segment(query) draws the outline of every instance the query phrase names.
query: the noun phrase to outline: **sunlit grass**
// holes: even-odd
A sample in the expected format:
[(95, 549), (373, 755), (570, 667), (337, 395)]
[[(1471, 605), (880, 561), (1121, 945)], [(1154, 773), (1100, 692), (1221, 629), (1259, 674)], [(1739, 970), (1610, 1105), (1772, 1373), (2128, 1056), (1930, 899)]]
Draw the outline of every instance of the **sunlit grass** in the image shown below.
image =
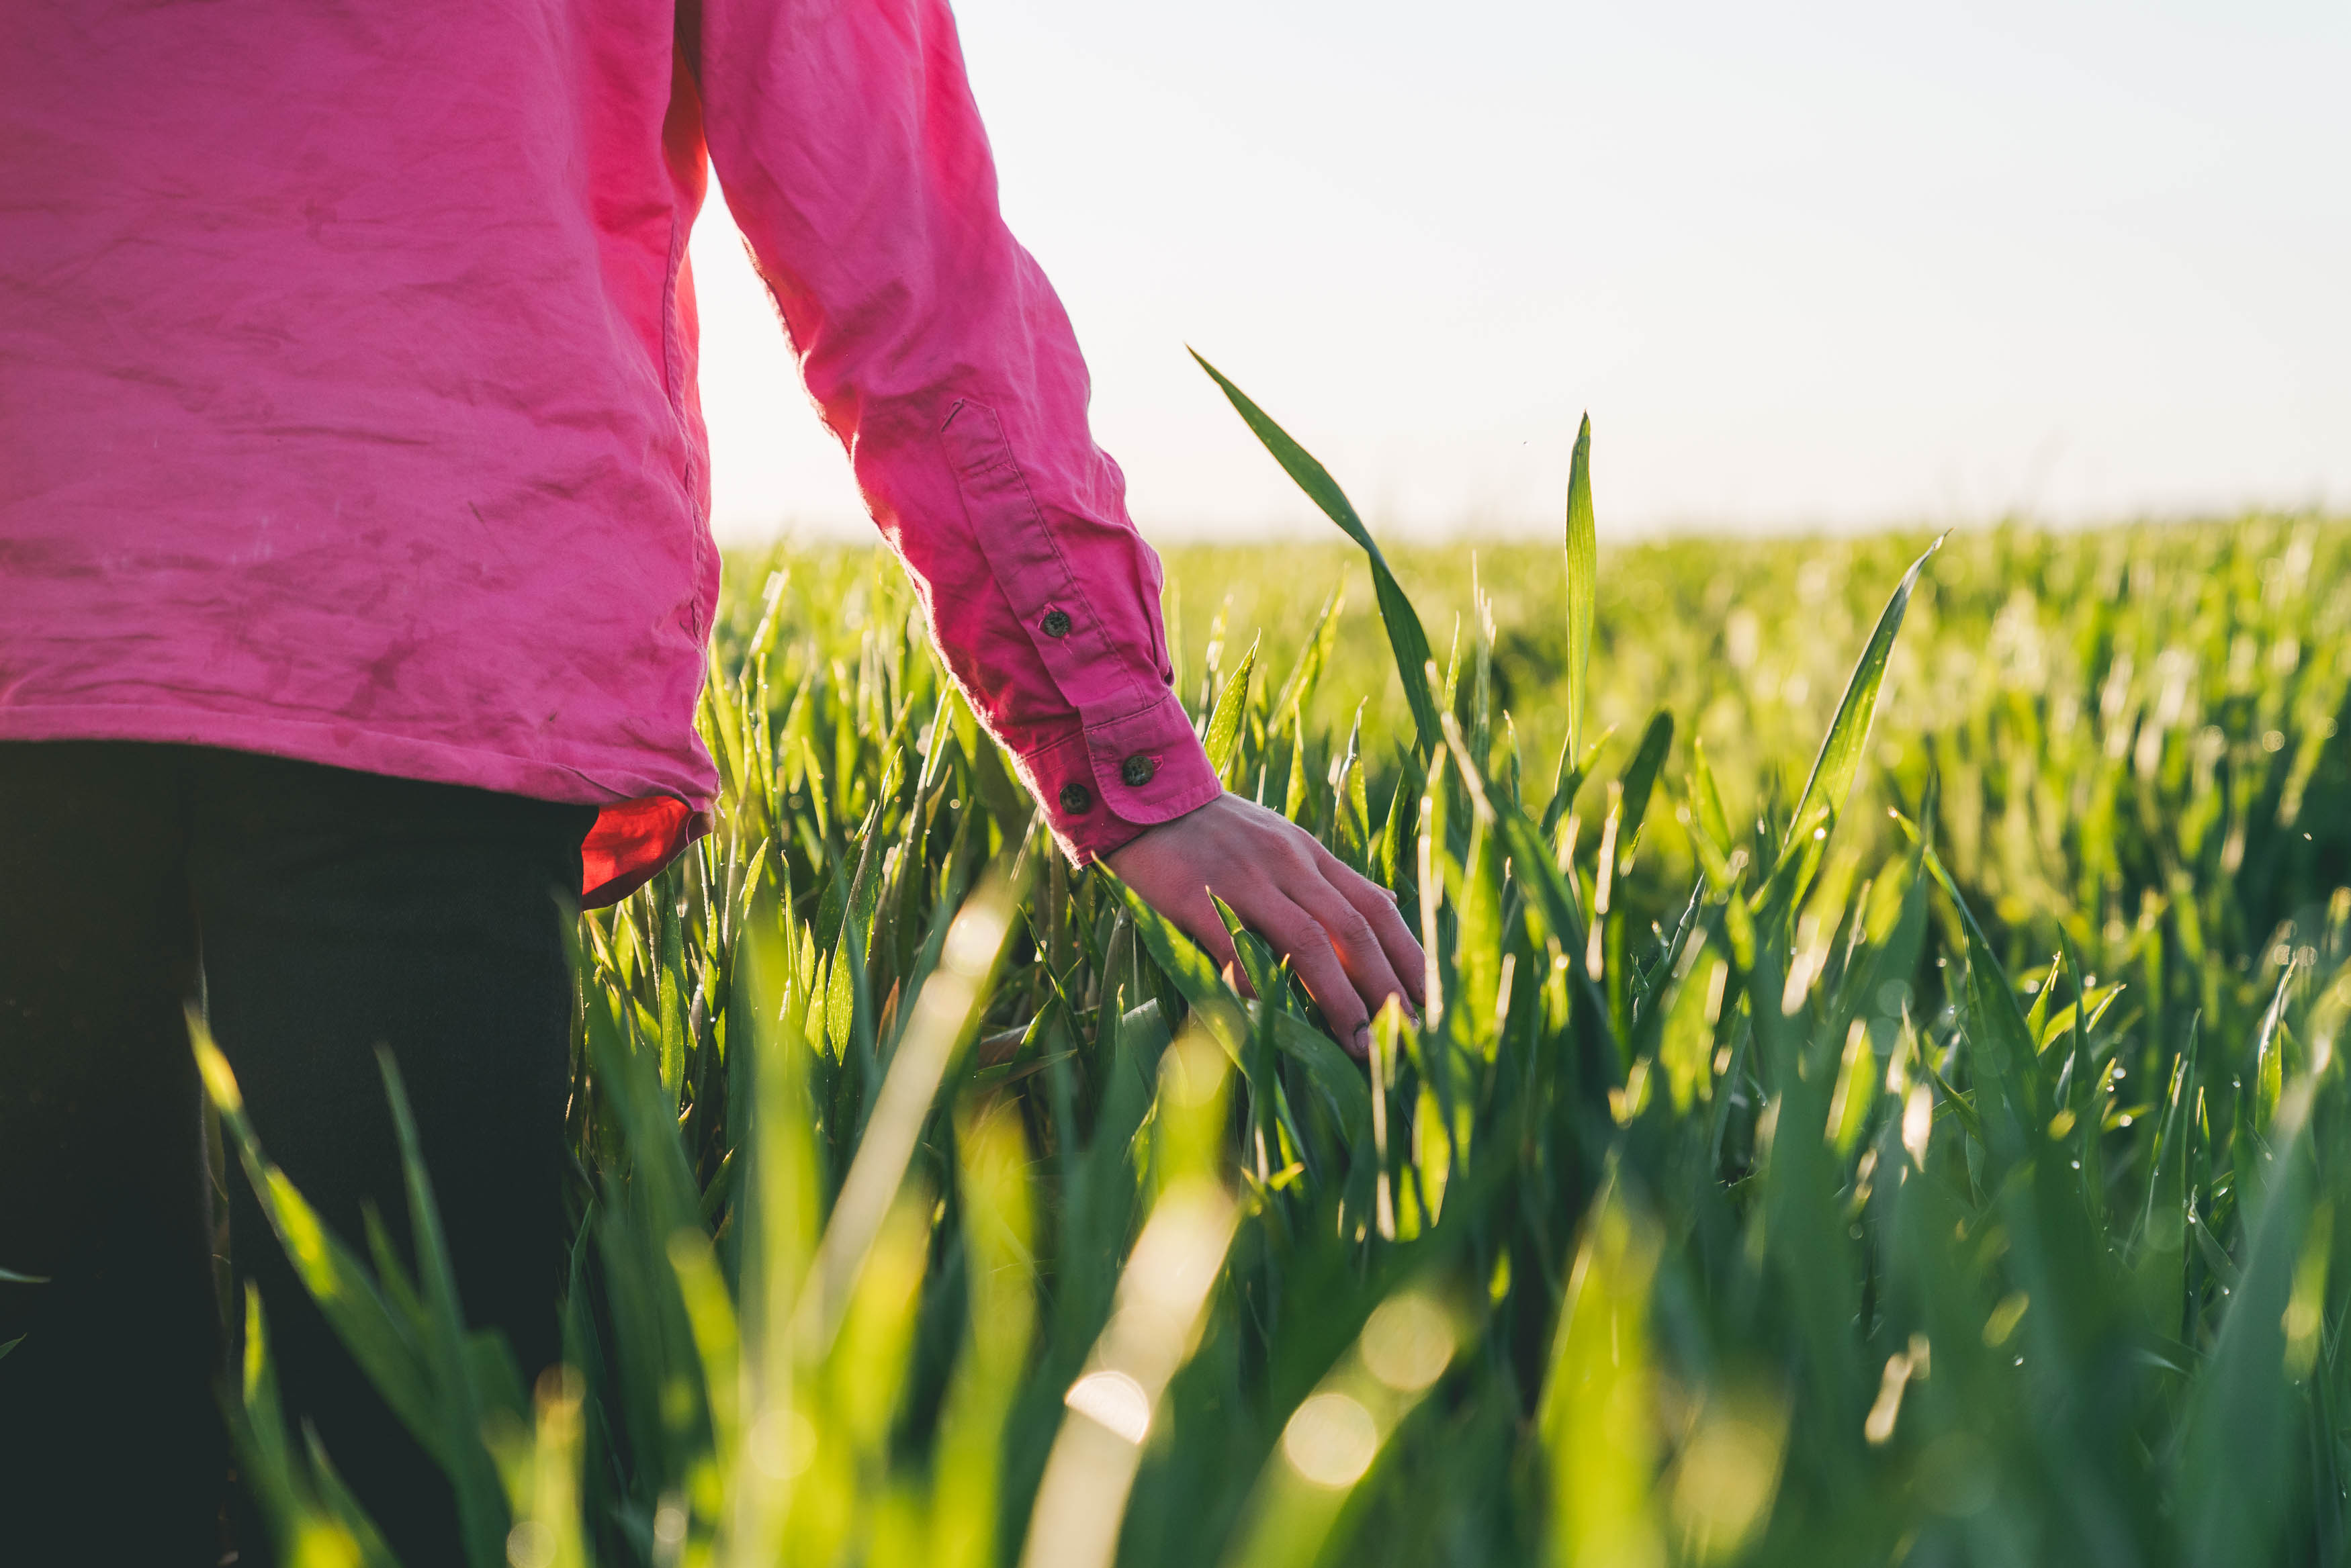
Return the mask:
[[(636, 898), (582, 922), (583, 1002), (569, 1132), (581, 1167), (564, 1374), (527, 1393), (495, 1347), (467, 1334), (426, 1225), (418, 1259), (324, 1233), (280, 1181), (278, 1225), (341, 1329), (458, 1484), (476, 1563), (2255, 1563), (2337, 1556), (2346, 1537), (2338, 1169), (2351, 1154), (2337, 1040), (2351, 998), (2351, 782), (2333, 742), (2351, 682), (2351, 529), (2266, 516), (2198, 529), (1956, 536), (1900, 591), (1926, 538), (1479, 552), (1299, 548), (1171, 556), (1179, 683), (1229, 778), (1395, 889), (1432, 953), (1425, 1018), (1384, 1017), (1368, 1065), (1346, 1059), (1249, 942), (1264, 1003), (1236, 996), (1190, 943), (1100, 873), (1072, 873), (1052, 854), (1007, 765), (942, 680), (893, 565), (847, 550), (734, 563), (703, 721), (727, 788), (720, 830)], [(381, 1549), (323, 1455), (288, 1435), (256, 1314), (236, 1407), (246, 1465), (303, 1562), (381, 1561)], [(1259, 432), (1343, 525), (1345, 501), (1252, 409)], [(205, 1074), (249, 1168), (267, 1179), (215, 1056)]]

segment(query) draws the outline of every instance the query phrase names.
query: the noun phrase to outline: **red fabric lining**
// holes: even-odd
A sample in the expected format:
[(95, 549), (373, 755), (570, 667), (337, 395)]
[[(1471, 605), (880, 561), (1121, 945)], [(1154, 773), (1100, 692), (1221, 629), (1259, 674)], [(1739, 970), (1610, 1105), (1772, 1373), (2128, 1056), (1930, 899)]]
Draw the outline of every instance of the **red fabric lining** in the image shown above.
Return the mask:
[(695, 812), (685, 802), (668, 796), (653, 796), (604, 806), (582, 845), (582, 903), (585, 908), (603, 907), (618, 901), (658, 874), (695, 837), (709, 830), (709, 814)]

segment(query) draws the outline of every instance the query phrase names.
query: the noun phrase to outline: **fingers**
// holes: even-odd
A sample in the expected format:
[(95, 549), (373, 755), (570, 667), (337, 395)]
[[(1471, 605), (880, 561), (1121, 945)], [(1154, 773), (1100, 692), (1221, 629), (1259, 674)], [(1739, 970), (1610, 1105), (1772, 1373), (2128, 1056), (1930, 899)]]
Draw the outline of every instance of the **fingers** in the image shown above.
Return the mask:
[(1270, 893), (1268, 905), (1245, 916), (1285, 958), (1333, 1032), (1351, 1052), (1361, 1056), (1368, 1052), (1370, 1010), (1359, 988), (1350, 975), (1322, 923), (1311, 911), (1276, 891)]
[(1401, 916), (1393, 895), (1380, 886), (1353, 870), (1319, 843), (1315, 845), (1317, 864), (1326, 879), (1366, 921), (1393, 973), (1402, 981), (1403, 995), (1415, 1011), (1425, 1005), (1426, 961), (1424, 951)]
[(1368, 1019), (1394, 995), (1416, 1011), (1425, 994), (1425, 958), (1390, 897), (1278, 814), (1230, 794), (1144, 834), (1105, 857), (1128, 886), (1204, 946), (1238, 990), (1249, 988), (1231, 940), (1208, 893), (1210, 888), (1281, 955), (1337, 1036), (1359, 1055), (1369, 1051)]
[(1393, 995), (1410, 1000), (1405, 982), (1398, 976), (1364, 911), (1345, 897), (1341, 888), (1321, 876), (1312, 876), (1284, 890), (1313, 919), (1332, 946), (1368, 1015)]

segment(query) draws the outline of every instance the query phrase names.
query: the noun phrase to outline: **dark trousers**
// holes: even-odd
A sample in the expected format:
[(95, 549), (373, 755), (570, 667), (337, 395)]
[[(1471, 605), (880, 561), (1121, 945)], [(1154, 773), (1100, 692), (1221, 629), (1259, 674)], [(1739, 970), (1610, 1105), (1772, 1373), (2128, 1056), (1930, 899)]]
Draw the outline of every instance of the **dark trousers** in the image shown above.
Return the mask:
[[(507, 1334), (527, 1380), (559, 1356), (556, 1306), (564, 1262), (562, 1131), (573, 1002), (566, 944), (592, 809), (204, 748), (124, 742), (0, 742), (0, 1558), (12, 1564), (212, 1563), (219, 1559), (226, 1451), (214, 1389), (226, 1366), (221, 1310), (257, 1282), (290, 1415), (314, 1423), (331, 1459), (409, 1563), (460, 1561), (447, 1486), (350, 1362), (292, 1273), (232, 1158), (225, 1186), (236, 1283), (224, 1300), (214, 1258), (214, 1199), (183, 1009), (199, 997), (266, 1150), (341, 1237), (364, 1250), (363, 1206), (372, 1204), (407, 1253), (408, 1210), (375, 1048), (389, 1044), (412, 1099), (469, 1320)], [(238, 1531), (243, 1563), (268, 1561), (268, 1546)]]

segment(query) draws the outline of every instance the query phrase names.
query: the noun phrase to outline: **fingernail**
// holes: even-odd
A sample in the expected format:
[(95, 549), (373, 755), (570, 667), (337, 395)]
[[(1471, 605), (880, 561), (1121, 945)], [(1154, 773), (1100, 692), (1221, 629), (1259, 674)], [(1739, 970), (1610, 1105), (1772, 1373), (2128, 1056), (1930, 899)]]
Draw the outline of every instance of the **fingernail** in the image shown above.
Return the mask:
[(1372, 1033), (1369, 1024), (1358, 1025), (1353, 1035), (1353, 1046), (1354, 1054), (1360, 1056), (1368, 1056), (1372, 1043)]

